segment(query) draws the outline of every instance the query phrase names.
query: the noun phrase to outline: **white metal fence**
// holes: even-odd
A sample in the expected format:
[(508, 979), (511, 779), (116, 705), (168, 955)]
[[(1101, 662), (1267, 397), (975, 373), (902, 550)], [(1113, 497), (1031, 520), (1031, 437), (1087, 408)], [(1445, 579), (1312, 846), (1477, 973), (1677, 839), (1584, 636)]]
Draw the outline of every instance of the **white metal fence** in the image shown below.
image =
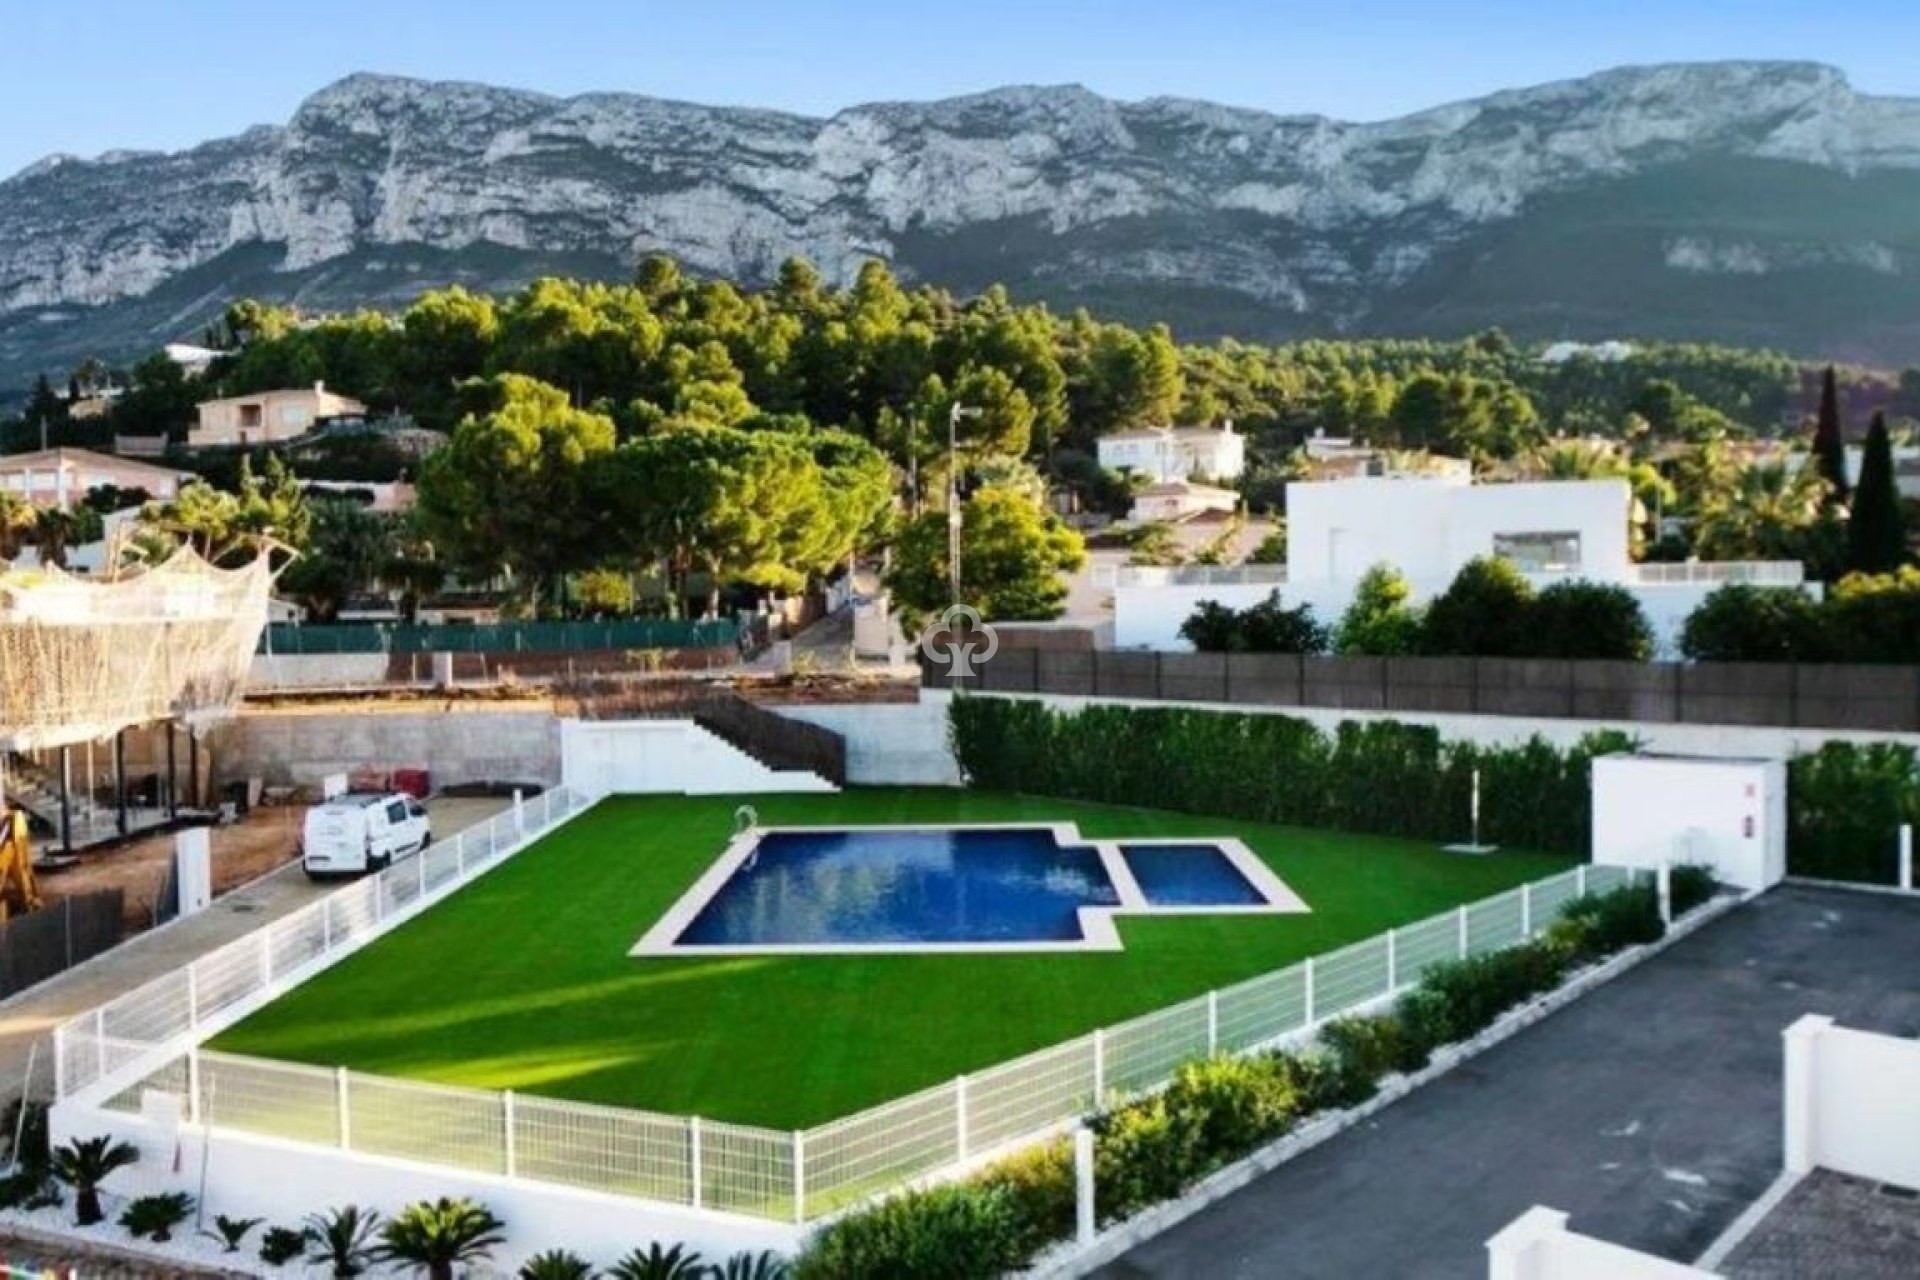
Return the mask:
[[(1327, 1021), (1379, 1002), (1413, 985), (1432, 964), (1509, 948), (1541, 931), (1571, 899), (1632, 882), (1628, 869), (1595, 866), (1575, 869), (1036, 1052), (805, 1131), (785, 1131), (379, 1077), (189, 1049), (103, 1101), (106, 1109), (137, 1113), (145, 1090), (183, 1096), (186, 1116), (216, 1127), (777, 1220), (807, 1221), (900, 1185), (1049, 1134), (1108, 1102), (1164, 1086), (1182, 1063), (1220, 1053), (1249, 1051), (1305, 1036)], [(258, 991), (272, 948), (253, 943), (252, 958), (208, 963), (197, 981), (224, 992)], [(98, 1049), (114, 1062), (129, 1033), (128, 1013), (107, 1016), (107, 1033), (69, 1030), (66, 1051), (81, 1059)], [(157, 1029), (178, 1028), (190, 1005), (176, 993), (158, 992), (149, 1020)], [(69, 1088), (85, 1061), (66, 1065)]]
[(379, 873), (364, 878), (60, 1026), (54, 1030), (55, 1095), (62, 1099), (95, 1088), (111, 1091), (124, 1073), (138, 1073), (153, 1060), (178, 1056), (188, 1044), (201, 1041), (495, 865), (504, 853), (584, 808), (588, 801), (563, 788), (543, 793)]

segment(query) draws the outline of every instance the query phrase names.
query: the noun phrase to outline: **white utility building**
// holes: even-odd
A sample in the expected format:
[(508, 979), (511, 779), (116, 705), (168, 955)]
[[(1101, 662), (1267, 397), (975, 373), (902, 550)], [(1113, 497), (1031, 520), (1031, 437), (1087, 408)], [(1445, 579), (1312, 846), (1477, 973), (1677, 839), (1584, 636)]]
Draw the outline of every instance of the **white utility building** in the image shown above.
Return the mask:
[(1740, 760), (1626, 754), (1596, 758), (1592, 763), (1592, 862), (1645, 869), (1688, 863), (1710, 866), (1721, 882), (1748, 891), (1764, 890), (1786, 876), (1786, 765), (1779, 760)]
[(1416, 604), (1444, 591), (1462, 567), (1477, 556), (1508, 559), (1540, 589), (1557, 581), (1581, 580), (1622, 586), (1632, 592), (1648, 617), (1661, 656), (1674, 655), (1685, 618), (1712, 590), (1732, 582), (1811, 589), (1798, 562), (1707, 562), (1636, 565), (1630, 556), (1631, 489), (1623, 479), (1475, 485), (1467, 475), (1436, 476), (1369, 477), (1290, 484), (1287, 489), (1288, 561), (1282, 576), (1272, 566), (1120, 568), (1113, 575), (1116, 648), (1185, 649), (1178, 629), (1202, 600), (1246, 609), (1278, 589), (1286, 605), (1310, 604), (1323, 624), (1333, 625), (1350, 604), (1361, 577), (1374, 565), (1390, 564), (1408, 580)]

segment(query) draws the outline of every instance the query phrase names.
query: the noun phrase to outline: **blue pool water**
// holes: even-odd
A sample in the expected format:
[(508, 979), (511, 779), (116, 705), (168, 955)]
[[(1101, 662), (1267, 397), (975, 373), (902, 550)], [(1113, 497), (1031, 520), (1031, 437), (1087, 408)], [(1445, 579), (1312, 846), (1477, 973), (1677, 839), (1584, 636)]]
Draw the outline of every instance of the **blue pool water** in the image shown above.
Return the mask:
[(1093, 847), (1062, 847), (1047, 829), (935, 830), (918, 831), (770, 832), (762, 837), (756, 854), (733, 874), (676, 940), (679, 946), (814, 945), (1076, 941), (1082, 937), (1076, 913), (1081, 906), (1117, 905), (1118, 897)]
[(1266, 898), (1217, 846), (1209, 844), (1121, 844), (1121, 853), (1148, 903), (1155, 906), (1257, 906), (1265, 904)]

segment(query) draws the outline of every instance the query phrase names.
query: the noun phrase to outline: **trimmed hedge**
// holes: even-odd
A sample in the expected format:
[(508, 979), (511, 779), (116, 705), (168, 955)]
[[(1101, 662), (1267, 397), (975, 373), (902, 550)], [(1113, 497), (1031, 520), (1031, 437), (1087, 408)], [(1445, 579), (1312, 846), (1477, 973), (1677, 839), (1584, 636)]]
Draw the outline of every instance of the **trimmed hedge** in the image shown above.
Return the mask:
[(1882, 884), (1896, 883), (1898, 871), (1897, 832), (1902, 823), (1920, 823), (1920, 755), (1914, 747), (1891, 743), (1862, 744), (1831, 742), (1790, 762), (1788, 794), (1788, 865), (1794, 875)]
[[(1096, 1208), (1104, 1225), (1184, 1193), (1200, 1179), (1287, 1134), (1317, 1112), (1354, 1106), (1372, 1096), (1385, 1076), (1419, 1070), (1439, 1046), (1474, 1036), (1508, 1010), (1555, 987), (1575, 968), (1664, 933), (1654, 892), (1643, 885), (1573, 900), (1542, 936), (1504, 951), (1433, 966), (1391, 1013), (1342, 1018), (1321, 1028), (1318, 1047), (1202, 1060), (1182, 1066), (1166, 1089), (1094, 1116)], [(970, 1280), (1021, 1268), (1051, 1244), (1071, 1235), (1076, 1210), (1071, 1142), (1059, 1138), (1002, 1161), (963, 1182), (894, 1196), (831, 1223), (810, 1243), (794, 1271), (798, 1280), (923, 1276)], [(1674, 896), (1699, 902), (1712, 895), (1713, 877), (1702, 867), (1675, 871)]]
[(1342, 722), (1331, 737), (1308, 721), (1282, 715), (1219, 712), (1182, 707), (1089, 706), (1078, 711), (1056, 711), (1034, 700), (955, 696), (950, 707), (950, 736), (963, 774), (976, 787), (1126, 805), (1151, 794), (1157, 807), (1243, 819), (1435, 840), (1461, 839), (1468, 829), (1472, 771), (1482, 773), (1482, 838), (1504, 845), (1585, 856), (1590, 843), (1590, 759), (1631, 748), (1634, 740), (1618, 732), (1591, 733), (1572, 749), (1562, 750), (1537, 737), (1516, 747), (1486, 747), (1443, 739), (1435, 728), (1388, 720)]

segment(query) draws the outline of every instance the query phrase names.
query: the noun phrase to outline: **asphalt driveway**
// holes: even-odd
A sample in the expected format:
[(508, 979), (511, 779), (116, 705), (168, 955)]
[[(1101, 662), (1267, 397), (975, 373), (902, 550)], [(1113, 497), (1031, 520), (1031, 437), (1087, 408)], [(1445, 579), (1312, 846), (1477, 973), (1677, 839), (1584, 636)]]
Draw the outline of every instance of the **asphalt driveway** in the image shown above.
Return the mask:
[(1920, 1034), (1920, 900), (1789, 885), (1738, 909), (1592, 994), (1424, 1087), (1362, 1125), (1282, 1167), (1095, 1273), (1110, 1280), (1143, 1277), (1485, 1277), (1485, 1239), (1537, 1203), (1569, 1212), (1573, 1229), (1679, 1261), (1693, 1261), (1778, 1176), (1781, 1160), (1781, 1030), (1808, 1011), (1834, 1016), (1842, 1025), (1908, 1036)]

